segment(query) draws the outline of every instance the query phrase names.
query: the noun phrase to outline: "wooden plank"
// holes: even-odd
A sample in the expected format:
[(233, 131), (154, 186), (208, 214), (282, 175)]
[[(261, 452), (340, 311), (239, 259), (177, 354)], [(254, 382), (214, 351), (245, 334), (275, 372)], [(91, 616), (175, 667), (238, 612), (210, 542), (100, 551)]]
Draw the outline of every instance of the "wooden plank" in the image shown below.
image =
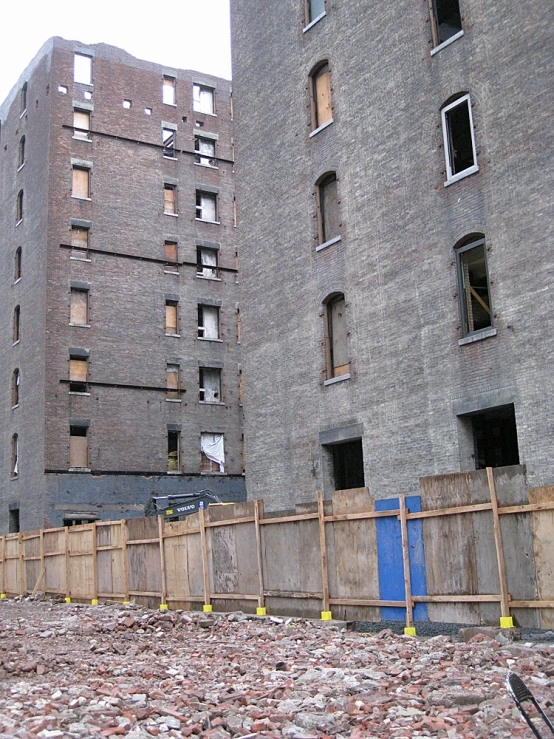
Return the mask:
[(406, 511), (405, 496), (399, 496), (401, 533), (403, 558), (403, 567), (404, 575), (406, 610), (406, 627), (409, 628), (413, 627), (413, 611), (411, 587), (410, 566), (408, 536), (406, 516)]
[(234, 519), (230, 519), (218, 521), (205, 521), (205, 528), (210, 528), (223, 526), (236, 525), (246, 523), (255, 523), (255, 516), (246, 516)]
[(46, 572), (46, 568), (43, 566), (39, 577), (36, 582), (31, 595), (33, 597), (36, 595), (39, 588), (40, 584), (44, 577)]
[(368, 599), (338, 598), (330, 598), (329, 603), (332, 605), (357, 606), (374, 607), (391, 607), (406, 608), (406, 601)]
[(383, 518), (394, 516), (398, 516), (400, 512), (398, 508), (397, 510), (377, 511), (371, 511), (355, 513), (331, 515), (325, 516), (325, 523), (333, 523), (347, 521), (355, 521), (359, 520)]
[(412, 600), (415, 602), (436, 603), (456, 603), (460, 602), (465, 603), (478, 603), (501, 602), (502, 596), (494, 594), (486, 595), (482, 595), (438, 595), (416, 596), (412, 596)]
[(209, 568), (206, 537), (205, 520), (205, 512), (204, 508), (200, 508), (199, 511), (200, 532), (201, 540), (202, 562), (203, 575), (204, 597), (204, 605), (210, 605), (211, 603), (210, 599), (209, 578)]
[[(554, 597), (554, 511), (546, 506), (554, 506), (554, 486), (545, 486), (528, 490), (530, 502), (534, 505), (534, 510), (530, 516), (533, 541), (534, 559), (536, 567), (537, 583), (537, 593), (540, 601), (551, 602)], [(554, 612), (548, 612), (542, 607), (540, 618), (541, 628), (554, 629)]]
[(41, 568), (41, 572), (44, 572), (44, 575), (40, 575), (45, 577), (46, 571), (45, 559), (44, 554), (44, 530), (40, 529), (40, 550)]
[(265, 597), (293, 598), (298, 599), (312, 599), (323, 600), (323, 592), (301, 592), (289, 591), (269, 590), (265, 590), (264, 593)]
[(92, 528), (92, 564), (93, 592), (93, 596), (92, 600), (97, 602), (98, 598), (98, 561), (97, 544), (97, 540), (96, 521), (91, 524)]
[(408, 520), (417, 519), (421, 519), (470, 513), (492, 510), (492, 505), (489, 503), (485, 503), (481, 504), (475, 504), (443, 509), (430, 510), (412, 513), (407, 513), (406, 517)]
[(131, 540), (127, 540), (127, 546), (134, 545), (155, 544), (159, 544), (159, 537), (155, 537), (157, 538), (141, 539)]
[(529, 601), (517, 600), (510, 602), (514, 608), (529, 608), (550, 609), (554, 609), (554, 600), (533, 600)]
[(499, 507), (498, 511), (499, 515), (514, 514), (518, 513), (547, 511), (554, 510), (554, 502), (547, 502), (545, 503), (527, 504), (511, 506)]
[(257, 558), (258, 580), (258, 608), (265, 608), (264, 584), (263, 571), (262, 545), (261, 540), (261, 536), (260, 521), (263, 516), (263, 500), (254, 500), (255, 510), (255, 523), (256, 545)]
[(192, 534), (200, 534), (200, 528), (192, 528), (183, 531), (173, 532), (168, 532), (164, 533), (164, 538), (166, 539), (185, 536)]
[(166, 580), (165, 552), (164, 539), (164, 520), (163, 515), (159, 515), (158, 518), (159, 544), (159, 550), (161, 570), (161, 603), (162, 605), (166, 604), (167, 591)]
[(323, 499), (323, 495), (321, 491), (318, 494), (318, 507), (319, 529), (319, 541), (321, 565), (323, 598), (322, 599), (322, 612), (329, 612), (329, 584), (327, 562), (327, 550), (325, 532), (325, 519)]
[(315, 513), (299, 514), (290, 516), (270, 518), (260, 520), (260, 525), (266, 525), (286, 523), (294, 522), (311, 520), (315, 520), (319, 517), (317, 512)]
[(19, 591), (21, 595), (24, 595), (26, 591), (25, 572), (24, 562), (23, 555), (24, 557), (23, 542), (22, 533), (20, 533), (18, 537), (19, 559)]
[(6, 580), (5, 573), (6, 567), (6, 539), (5, 535), (2, 536), (1, 547), (2, 571), (1, 590), (2, 594), (5, 594)]
[(500, 581), (501, 601), (501, 613), (502, 617), (510, 617), (510, 612), (509, 599), (507, 587), (506, 575), (504, 557), (498, 510), (498, 505), (494, 481), (493, 471), (491, 467), (486, 468), (490, 496), (492, 505), (494, 534), (498, 571)]
[(65, 535), (65, 598), (71, 598), (70, 581), (69, 554), (69, 526), (64, 527)]
[[(258, 595), (249, 594), (229, 593), (221, 593), (217, 594), (213, 593), (210, 593), (210, 599), (212, 600), (216, 599), (231, 600), (241, 600), (258, 601)], [(183, 599), (187, 599), (189, 596), (183, 596)]]
[(120, 523), (121, 527), (122, 558), (124, 592), (124, 599), (126, 603), (130, 600), (129, 593), (129, 581), (128, 564), (127, 541), (127, 521), (123, 519)]

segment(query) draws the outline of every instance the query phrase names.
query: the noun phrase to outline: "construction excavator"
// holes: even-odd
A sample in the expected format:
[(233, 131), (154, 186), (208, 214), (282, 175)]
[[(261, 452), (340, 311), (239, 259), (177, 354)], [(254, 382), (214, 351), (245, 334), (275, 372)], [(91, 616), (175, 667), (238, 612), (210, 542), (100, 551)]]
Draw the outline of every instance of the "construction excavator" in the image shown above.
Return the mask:
[(174, 521), (183, 520), (187, 517), (195, 513), (201, 508), (206, 508), (211, 504), (220, 503), (224, 502), (212, 491), (208, 489), (204, 489), (196, 492), (160, 496), (152, 495), (145, 507), (145, 516), (156, 516), (163, 515), (165, 521)]

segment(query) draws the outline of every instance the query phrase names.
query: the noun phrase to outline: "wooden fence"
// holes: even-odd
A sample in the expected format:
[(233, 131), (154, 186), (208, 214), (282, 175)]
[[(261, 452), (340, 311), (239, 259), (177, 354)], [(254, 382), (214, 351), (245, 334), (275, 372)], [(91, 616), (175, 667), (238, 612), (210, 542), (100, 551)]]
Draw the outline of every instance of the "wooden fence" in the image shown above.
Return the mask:
[[(2, 596), (41, 592), (79, 601), (135, 601), (151, 607), (194, 609), (241, 610), (315, 617), (378, 621), (386, 617), (387, 609), (403, 609), (408, 633), (414, 633), (414, 610), (430, 607), (420, 618), (473, 623), (500, 618), (502, 626), (511, 626), (513, 617), (530, 625), (554, 626), (554, 487), (529, 491), (530, 503), (499, 505), (495, 481), (512, 488), (516, 478), (490, 468), (485, 471), (422, 479), (423, 500), (433, 500), (427, 489), (430, 480), (443, 491), (443, 498), (452, 499), (452, 485), (487, 485), (489, 501), (412, 511), (404, 496), (394, 499), (392, 510), (377, 510), (366, 488), (335, 492), (332, 499), (300, 505), (293, 515), (264, 515), (263, 501), (211, 506), (182, 521), (165, 523), (162, 517), (97, 522), (90, 524), (6, 535), (1, 538), (0, 584)], [(386, 519), (398, 528), (398, 575), (401, 580), (401, 597), (381, 597), (387, 586), (381, 524)], [(414, 591), (411, 580), (417, 567), (422, 568), (428, 589)]]

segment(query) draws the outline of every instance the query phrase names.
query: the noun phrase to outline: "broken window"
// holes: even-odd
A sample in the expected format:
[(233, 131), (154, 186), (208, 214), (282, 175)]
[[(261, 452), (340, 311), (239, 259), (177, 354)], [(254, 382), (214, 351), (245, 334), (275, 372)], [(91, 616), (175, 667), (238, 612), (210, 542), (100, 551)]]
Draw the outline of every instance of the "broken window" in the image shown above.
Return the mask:
[(25, 136), (22, 136), (19, 143), (18, 158), (18, 170), (24, 165), (25, 161), (25, 145), (26, 141)]
[(201, 304), (198, 304), (198, 337), (201, 338), (211, 340), (219, 340), (219, 307)]
[(337, 182), (336, 175), (334, 172), (324, 176), (317, 186), (318, 227), (319, 246), (339, 236), (338, 198), (337, 197)]
[(16, 203), (16, 225), (22, 221), (23, 217), (24, 207), (24, 194), (23, 190), (20, 190), (17, 196)]
[(89, 228), (78, 226), (72, 226), (71, 231), (71, 243), (72, 247), (70, 257), (74, 259), (88, 259), (89, 233)]
[(171, 400), (180, 400), (180, 368), (178, 364), (167, 364), (166, 372), (167, 376), (167, 390), (166, 399)]
[(76, 53), (74, 56), (74, 82), (89, 85), (91, 84), (92, 60), (91, 56)]
[(492, 327), (492, 317), (489, 282), (484, 238), (476, 238), (466, 242), (457, 249), (457, 253), (460, 289), (460, 300), (462, 317), (463, 335), (466, 336), (476, 331)]
[(217, 167), (217, 163), (215, 159), (215, 140), (204, 138), (199, 136), (195, 136), (195, 151), (197, 152), (195, 156), (195, 163), (211, 167)]
[(175, 105), (176, 95), (175, 96), (176, 80), (174, 77), (168, 76), (163, 76), (162, 95), (162, 103), (169, 105)]
[(225, 461), (224, 448), (224, 438), (223, 434), (201, 433), (201, 473), (212, 473), (217, 472), (224, 473), (224, 465)]
[(180, 431), (170, 430), (167, 435), (167, 445), (168, 453), (167, 468), (168, 472), (176, 472), (180, 471)]
[(447, 183), (451, 182), (478, 171), (470, 98), (466, 93), (441, 109), (446, 165)]
[(174, 215), (176, 214), (176, 187), (173, 185), (165, 183), (164, 186), (164, 213)]
[(162, 128), (163, 156), (169, 158), (175, 158), (175, 130), (168, 128)]
[(459, 4), (459, 0), (430, 0), (433, 41), (434, 48), (438, 46), (462, 31), (462, 24)]
[(328, 445), (327, 449), (331, 452), (333, 485), (334, 489), (341, 490), (356, 488), (365, 487), (362, 441), (359, 439), (337, 444)]
[(74, 393), (87, 393), (87, 375), (88, 363), (87, 358), (74, 356), (70, 356), (70, 377), (69, 392)]
[(91, 115), (89, 111), (75, 108), (73, 117), (74, 137), (75, 138), (89, 141), (89, 134), (91, 126)]
[(193, 111), (214, 115), (214, 89), (200, 84), (193, 84)]
[(196, 190), (196, 219), (211, 222), (217, 222), (217, 194), (211, 193)]
[(509, 405), (492, 408), (464, 417), (463, 421), (470, 421), (473, 438), (475, 469), (484, 469), (488, 467), (499, 467), (519, 464), (519, 456), (517, 430), (514, 405)]
[(326, 315), (325, 326), (326, 334), (325, 338), (326, 348), (327, 379), (343, 376), (349, 374), (348, 337), (345, 310), (345, 299), (343, 294), (336, 294), (326, 301)]
[(19, 369), (16, 368), (13, 372), (12, 379), (12, 407), (15, 407), (19, 405), (19, 396), (20, 378), (20, 374)]
[(18, 476), (19, 470), (19, 447), (18, 434), (13, 434), (12, 438), (11, 451), (11, 476), (14, 478)]
[(15, 254), (14, 277), (14, 283), (21, 279), (22, 269), (22, 247), (17, 247)]
[(166, 300), (165, 307), (165, 335), (178, 336), (177, 325), (178, 327), (178, 301)]
[(20, 512), (19, 508), (9, 509), (9, 533), (19, 533), (20, 529)]
[(325, 12), (325, 0), (306, 0), (306, 23), (308, 24), (312, 22), (322, 16)]
[(14, 308), (13, 321), (13, 342), (14, 344), (20, 341), (20, 306), (18, 305)]
[(26, 81), (21, 88), (20, 101), (20, 114), (22, 115), (26, 112), (27, 108), (27, 95), (28, 85)]
[(326, 61), (317, 66), (311, 75), (312, 101), (312, 126), (314, 131), (326, 123), (332, 120), (330, 76), (329, 64)]
[(88, 430), (87, 426), (70, 425), (70, 432), (69, 465), (70, 469), (88, 469)]
[(217, 403), (221, 402), (221, 369), (201, 367), (199, 370), (199, 398), (200, 402), (211, 403)]
[(89, 326), (89, 291), (84, 289), (71, 288), (70, 297), (70, 325), (77, 326)]
[(214, 279), (218, 278), (218, 250), (212, 248), (197, 246), (197, 276), (209, 279)]
[(72, 177), (72, 197), (84, 199), (90, 199), (90, 169), (85, 167), (73, 166)]
[(179, 269), (178, 256), (178, 246), (176, 242), (172, 241), (164, 241), (164, 258), (166, 263), (164, 269), (165, 273), (178, 274)]

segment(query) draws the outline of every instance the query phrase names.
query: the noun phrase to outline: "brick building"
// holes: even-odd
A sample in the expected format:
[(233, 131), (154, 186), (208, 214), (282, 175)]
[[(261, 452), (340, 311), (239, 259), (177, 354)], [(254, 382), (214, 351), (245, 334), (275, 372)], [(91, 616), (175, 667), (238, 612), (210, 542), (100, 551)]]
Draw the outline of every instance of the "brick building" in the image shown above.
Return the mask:
[(554, 350), (553, 273), (553, 134), (554, 7), (539, 0), (527, 2), (479, 0), (402, 0), (373, 4), (370, 12), (357, 0), (269, 0), (257, 11), (248, 0), (231, 0), (232, 14), (238, 223), (241, 251), (247, 479), (249, 497), (264, 497), (268, 508), (280, 509), (314, 499), (316, 491), (366, 486), (376, 498), (419, 492), (419, 476), (522, 463), (532, 486), (554, 484), (554, 396), (550, 361)]
[(141, 515), (149, 496), (209, 488), (224, 500), (244, 498), (240, 393), (238, 280), (235, 247), (231, 82), (138, 60), (120, 49), (102, 44), (90, 46), (53, 37), (42, 47), (0, 109), (0, 378), (0, 532), (50, 525)]

